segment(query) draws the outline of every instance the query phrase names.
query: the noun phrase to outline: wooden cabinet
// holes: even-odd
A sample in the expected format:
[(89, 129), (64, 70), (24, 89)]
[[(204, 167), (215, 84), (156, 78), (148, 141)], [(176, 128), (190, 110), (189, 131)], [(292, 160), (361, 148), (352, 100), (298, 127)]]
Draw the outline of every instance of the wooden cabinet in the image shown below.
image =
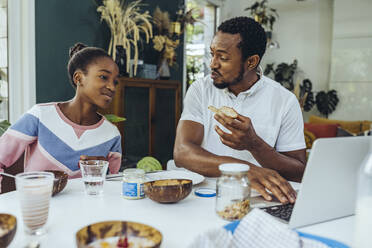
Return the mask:
[(108, 113), (112, 113), (118, 116), (124, 117), (128, 120), (117, 124), (122, 136), (122, 140), (123, 156), (135, 160), (148, 155), (155, 157), (160, 160), (163, 165), (173, 157), (173, 150), (176, 128), (181, 112), (181, 84), (179, 81), (165, 80), (156, 80), (132, 78), (119, 78), (114, 99), (109, 108), (103, 112)]

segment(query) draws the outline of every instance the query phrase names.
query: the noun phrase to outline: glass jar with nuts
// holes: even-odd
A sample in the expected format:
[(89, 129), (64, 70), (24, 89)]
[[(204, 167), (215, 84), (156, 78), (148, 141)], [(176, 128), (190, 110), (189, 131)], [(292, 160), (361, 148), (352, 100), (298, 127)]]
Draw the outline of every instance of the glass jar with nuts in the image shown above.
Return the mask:
[(221, 164), (219, 167), (221, 174), (217, 181), (217, 185), (216, 210), (217, 214), (224, 219), (229, 220), (235, 220), (242, 219), (250, 210), (250, 183), (247, 174), (249, 170), (249, 166), (245, 164), (230, 163), (226, 164)]

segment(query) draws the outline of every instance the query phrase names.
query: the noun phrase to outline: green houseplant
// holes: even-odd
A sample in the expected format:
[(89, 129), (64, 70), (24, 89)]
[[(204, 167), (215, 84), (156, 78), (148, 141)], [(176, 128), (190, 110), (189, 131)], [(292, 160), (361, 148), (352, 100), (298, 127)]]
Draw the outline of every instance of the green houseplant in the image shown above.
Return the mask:
[(312, 89), (312, 83), (309, 79), (305, 79), (301, 82), (297, 82), (295, 86), (294, 79), (295, 73), (298, 71), (297, 60), (294, 60), (292, 64), (286, 63), (281, 63), (274, 67), (275, 63), (267, 64), (265, 68), (264, 73), (266, 75), (274, 74), (274, 79), (286, 88), (294, 93), (299, 101), (302, 109), (307, 112), (311, 110), (315, 104), (320, 113), (326, 116), (326, 117), (335, 110), (339, 101), (336, 90), (331, 90), (327, 92), (323, 91), (315, 92)]
[(126, 118), (117, 116), (113, 114), (106, 114), (105, 117), (107, 120), (113, 123), (116, 123), (121, 122), (126, 120)]
[(11, 124), (6, 120), (4, 120), (0, 122), (0, 136), (2, 136), (5, 131), (9, 128)]
[(257, 1), (255, 2), (250, 6), (244, 9), (245, 11), (249, 11), (251, 16), (259, 23), (264, 27), (266, 31), (271, 31), (273, 30), (273, 26), (276, 20), (279, 16), (277, 12), (276, 13), (276, 9), (268, 7), (268, 1), (266, 0), (260, 0), (262, 1)]

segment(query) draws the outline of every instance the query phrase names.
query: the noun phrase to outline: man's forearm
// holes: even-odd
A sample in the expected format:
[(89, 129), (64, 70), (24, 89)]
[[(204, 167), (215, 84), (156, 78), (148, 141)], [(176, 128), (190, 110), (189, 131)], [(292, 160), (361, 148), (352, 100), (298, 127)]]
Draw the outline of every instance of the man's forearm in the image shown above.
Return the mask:
[(188, 169), (196, 172), (205, 176), (214, 177), (220, 176), (220, 172), (218, 168), (219, 165), (225, 163), (242, 163), (246, 164), (251, 165), (249, 162), (231, 157), (227, 156), (219, 156), (208, 151), (202, 148), (198, 145), (190, 144), (185, 145), (184, 143), (181, 147), (177, 147), (174, 152), (174, 159), (177, 166), (181, 166)]
[(295, 202), (295, 192), (288, 182), (275, 171), (270, 169), (258, 167), (246, 161), (226, 156), (219, 156), (209, 152), (198, 145), (190, 143), (175, 145), (174, 156), (176, 165), (181, 166), (205, 176), (216, 177), (220, 175), (220, 171), (218, 170), (218, 166), (223, 163), (242, 163), (250, 165), (250, 169), (248, 173), (248, 177), (251, 183), (251, 187), (261, 193), (267, 201), (273, 198), (268, 194), (267, 190), (272, 192), (282, 203)]
[(263, 167), (272, 169), (277, 171), (281, 175), (288, 180), (300, 182), (302, 178), (305, 168), (305, 161), (288, 156), (285, 155), (278, 152), (261, 139), (259, 139), (255, 148), (250, 151), (258, 163)]

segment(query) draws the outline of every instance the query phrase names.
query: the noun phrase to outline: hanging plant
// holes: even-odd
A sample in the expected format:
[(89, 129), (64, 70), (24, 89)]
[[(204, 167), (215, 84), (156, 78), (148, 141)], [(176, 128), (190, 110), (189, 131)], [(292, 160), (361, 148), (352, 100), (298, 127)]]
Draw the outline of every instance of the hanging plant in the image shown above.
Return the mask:
[(265, 29), (267, 31), (271, 31), (273, 30), (273, 26), (276, 20), (279, 16), (275, 9), (267, 6), (267, 0), (261, 0), (263, 1), (258, 1), (254, 2), (251, 6), (244, 9), (246, 11), (250, 11), (250, 15), (254, 18), (256, 22), (260, 23)]
[(316, 96), (316, 103), (318, 111), (327, 117), (331, 113), (335, 110), (337, 105), (339, 101), (339, 99), (335, 90), (331, 90), (327, 92), (323, 91), (318, 92)]

